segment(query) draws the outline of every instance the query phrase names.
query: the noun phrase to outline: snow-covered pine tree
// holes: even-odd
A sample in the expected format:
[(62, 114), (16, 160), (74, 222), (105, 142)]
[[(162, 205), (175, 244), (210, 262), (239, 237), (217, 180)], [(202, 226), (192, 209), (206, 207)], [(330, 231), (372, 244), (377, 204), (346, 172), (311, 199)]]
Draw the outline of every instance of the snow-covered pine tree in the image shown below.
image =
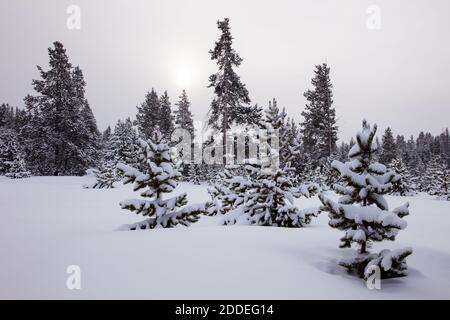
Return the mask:
[(131, 166), (139, 166), (139, 139), (137, 131), (136, 131), (130, 118), (128, 118), (123, 121), (119, 119), (112, 134), (110, 132), (103, 136), (102, 140), (103, 148), (101, 155), (101, 159), (98, 168), (95, 172), (96, 182), (93, 184), (82, 186), (85, 188), (101, 189), (105, 188), (107, 189), (114, 188), (114, 183), (120, 180), (121, 176), (117, 171), (116, 167), (118, 163), (124, 163)]
[(95, 171), (96, 182), (91, 185), (85, 185), (84, 188), (101, 189), (110, 189), (114, 188), (114, 182), (119, 181), (116, 168), (116, 164), (114, 160), (106, 160), (105, 158), (102, 162), (98, 170)]
[(351, 147), (350, 146), (350, 145), (344, 142), (342, 142), (338, 149), (337, 155), (337, 159), (335, 160), (338, 160), (342, 162), (346, 162), (348, 159), (348, 153)]
[(280, 164), (283, 166), (292, 159), (292, 141), (288, 138), (291, 138), (287, 135), (293, 133), (288, 131), (289, 129), (293, 130), (291, 126), (290, 128), (287, 123), (287, 115), (284, 108), (281, 111), (278, 107), (277, 102), (274, 97), (273, 100), (269, 101), (269, 105), (265, 112), (265, 120), (262, 124), (263, 129), (268, 130), (268, 134), (273, 133), (273, 130), (278, 130), (279, 149), (280, 159)]
[(311, 219), (320, 213), (319, 208), (313, 208), (301, 210), (294, 204), (294, 198), (298, 198), (302, 196), (309, 196), (317, 190), (313, 185), (294, 188), (288, 174), (290, 170), (288, 163), (284, 168), (279, 168), (274, 171), (266, 165), (256, 164), (246, 167), (253, 173), (245, 177), (232, 177), (233, 181), (237, 187), (227, 196), (232, 199), (236, 199), (239, 203), (234, 205), (233, 210), (229, 211), (222, 219), (222, 223), (226, 225), (233, 224), (246, 224), (266, 226), (291, 227), (303, 227), (310, 223)]
[(315, 165), (320, 159), (328, 157), (336, 150), (337, 135), (338, 129), (336, 122), (336, 114), (333, 102), (332, 84), (330, 78), (330, 69), (326, 63), (316, 66), (314, 71), (315, 75), (311, 82), (314, 88), (313, 90), (309, 90), (304, 93), (307, 103), (305, 109), (302, 113), (304, 120), (301, 124), (301, 130), (304, 149), (310, 156)]
[(440, 134), (441, 152), (443, 157), (447, 162), (447, 164), (450, 168), (450, 133), (448, 128), (447, 128)]
[[(75, 67), (72, 73), (72, 80), (74, 84), (75, 97), (74, 100), (76, 100), (78, 105), (79, 121), (83, 124), (79, 126), (78, 139), (84, 155), (84, 160), (80, 169), (81, 170), (87, 166), (95, 167), (99, 160), (100, 156), (100, 143), (101, 135), (98, 129), (96, 120), (88, 101), (85, 96), (85, 89), (86, 83), (82, 71), (79, 67)], [(75, 162), (72, 166), (76, 166)]]
[(194, 131), (193, 116), (190, 110), (190, 102), (188, 98), (187, 94), (185, 90), (183, 90), (176, 105), (179, 108), (175, 112), (175, 120), (176, 128), (181, 128), (187, 130), (191, 135), (192, 139), (194, 139)]
[(406, 228), (407, 224), (402, 218), (409, 214), (408, 203), (390, 212), (386, 201), (383, 196), (392, 189), (392, 181), (398, 178), (394, 172), (388, 171), (384, 165), (373, 161), (375, 153), (379, 150), (379, 146), (375, 139), (376, 125), (372, 128), (364, 119), (362, 129), (357, 135), (357, 142), (349, 152), (349, 162), (343, 163), (339, 161), (334, 161), (331, 166), (339, 172), (345, 184), (334, 184), (334, 190), (341, 195), (337, 203), (320, 194), (319, 197), (323, 205), (322, 209), (329, 212), (329, 226), (345, 231), (345, 235), (341, 240), (340, 248), (350, 248), (353, 243), (357, 244), (359, 248), (358, 253), (354, 258), (344, 260), (339, 263), (350, 271), (355, 272), (361, 277), (367, 278), (371, 270), (367, 267), (375, 265), (380, 268), (382, 278), (392, 277), (405, 275), (406, 269), (406, 257), (412, 253), (412, 249), (408, 248), (392, 251), (384, 250), (378, 254), (370, 254), (368, 250), (373, 242), (388, 240), (394, 241), (398, 231)]
[(324, 187), (327, 189), (332, 188), (334, 184), (339, 182), (340, 181), (340, 177), (338, 173), (333, 169), (331, 163), (332, 165), (333, 161), (338, 160), (338, 154), (334, 153), (325, 160), (321, 167), (322, 171), (322, 175), (324, 176)]
[(177, 167), (173, 162), (169, 145), (163, 141), (162, 135), (157, 127), (151, 137), (148, 141), (140, 140), (140, 169), (121, 163), (117, 165), (118, 170), (124, 175), (124, 184), (134, 183), (133, 187), (134, 191), (143, 190), (140, 195), (146, 199), (132, 199), (124, 201), (120, 203), (121, 208), (129, 210), (147, 217), (144, 221), (127, 226), (128, 230), (147, 229), (152, 229), (158, 227), (168, 228), (181, 224), (187, 226), (199, 220), (199, 215), (206, 212), (205, 204), (200, 204), (182, 208), (181, 207), (187, 204), (187, 193), (165, 199), (163, 198), (163, 194), (172, 192), (176, 187), (178, 183), (179, 175)]
[(385, 131), (384, 135), (382, 137), (382, 142), (380, 158), (380, 162), (385, 165), (389, 165), (392, 161), (394, 159), (398, 158), (398, 154), (397, 147), (392, 131), (390, 127), (388, 127)]
[(420, 187), (421, 191), (425, 192), (431, 195), (436, 195), (436, 190), (439, 189), (438, 184), (439, 184), (437, 179), (441, 173), (440, 166), (438, 157), (431, 156), (430, 160), (424, 165), (425, 169), (424, 173), (420, 182)]
[[(319, 213), (318, 209), (299, 210), (293, 203), (293, 198), (304, 196), (308, 197), (319, 190), (315, 184), (303, 185), (296, 189), (292, 183), (289, 164), (281, 169), (277, 168), (274, 172), (271, 164), (273, 157), (278, 157), (279, 153), (269, 147), (269, 159), (260, 160), (254, 159), (247, 160), (244, 166), (228, 166), (224, 172), (219, 174), (220, 179), (209, 191), (213, 201), (208, 209), (209, 215), (226, 214), (221, 220), (223, 224), (251, 224), (287, 227), (301, 227), (310, 222), (311, 217)], [(262, 127), (271, 127), (268, 123)], [(263, 157), (260, 153), (259, 158)]]
[(448, 200), (449, 191), (449, 169), (446, 164), (446, 161), (442, 159), (442, 157), (434, 155), (428, 163), (426, 167), (426, 171), (423, 179), (424, 191), (428, 192), (431, 195), (436, 196), (440, 199)]
[(160, 111), (159, 128), (163, 136), (163, 137), (166, 141), (170, 141), (170, 139), (174, 129), (174, 117), (172, 112), (170, 99), (166, 90), (163, 95), (160, 98)]
[(251, 166), (249, 164), (245, 173), (241, 171), (241, 166), (231, 165), (227, 165), (223, 171), (219, 172), (217, 178), (212, 187), (208, 188), (208, 192), (213, 200), (208, 203), (207, 214), (208, 215), (212, 216), (220, 214), (225, 214), (235, 209), (240, 206), (242, 206), (245, 201), (246, 196), (251, 186), (248, 175), (252, 175)]
[(7, 177), (16, 179), (29, 177), (30, 173), (27, 169), (22, 153), (17, 140), (16, 135), (12, 129), (0, 128), (0, 175), (4, 175)]
[(442, 189), (439, 196), (438, 197), (439, 200), (443, 200), (450, 201), (450, 168), (446, 168), (443, 173), (442, 180), (443, 180)]
[(395, 172), (398, 177), (393, 183), (393, 187), (389, 194), (395, 195), (404, 196), (409, 196), (414, 194), (414, 189), (411, 180), (411, 175), (407, 167), (401, 159), (393, 158), (388, 168)]
[(311, 158), (309, 154), (304, 153), (299, 156), (293, 155), (292, 157), (293, 161), (300, 161), (300, 163), (296, 165), (296, 170), (297, 174), (296, 176), (297, 180), (304, 184), (312, 183), (317, 185), (320, 190), (329, 190), (333, 185), (335, 183), (339, 181), (339, 174), (331, 167), (331, 163), (338, 158), (337, 154), (335, 153), (328, 157), (320, 159), (319, 161), (315, 161)]
[(101, 160), (98, 169), (94, 171), (96, 179), (95, 183), (91, 185), (83, 185), (84, 188), (102, 189), (104, 188), (109, 189), (114, 188), (114, 182), (118, 181), (120, 177), (119, 176), (116, 169), (118, 158), (118, 150), (114, 148), (113, 144), (114, 140), (114, 135), (108, 130), (103, 133), (102, 139), (102, 144), (103, 146), (101, 156)]
[(411, 169), (414, 164), (414, 162), (418, 157), (418, 153), (417, 153), (415, 140), (413, 135), (412, 134), (406, 143), (406, 147), (405, 154), (409, 156), (406, 158), (404, 157), (403, 159), (406, 165)]
[(407, 142), (406, 141), (405, 137), (402, 135), (397, 135), (395, 141), (395, 147), (397, 152), (397, 156), (400, 160), (401, 158), (405, 163), (406, 164), (409, 159)]
[(283, 144), (281, 145), (282, 153), (281, 157), (284, 158), (284, 163), (290, 162), (293, 170), (289, 171), (289, 175), (291, 179), (294, 186), (301, 184), (301, 173), (304, 172), (304, 166), (306, 155), (303, 151), (301, 143), (300, 131), (298, 126), (294, 119), (288, 119), (286, 126), (286, 133), (283, 139)]
[(201, 164), (194, 163), (190, 163), (189, 165), (188, 163), (186, 181), (194, 183), (196, 185), (200, 185), (202, 180), (201, 181), (202, 177)]
[(16, 152), (14, 140), (15, 140), (14, 132), (10, 129), (2, 128), (0, 130), (0, 175), (4, 175), (9, 172), (11, 162), (14, 158)]
[(290, 148), (291, 154), (290, 158), (291, 166), (293, 170), (289, 170), (288, 173), (291, 177), (293, 183), (297, 186), (303, 184), (308, 184), (315, 183), (316, 180), (315, 177), (316, 162), (311, 159), (311, 155), (306, 152), (303, 143), (301, 136), (298, 136), (294, 139)]
[(300, 133), (299, 127), (298, 126), (294, 119), (290, 118), (288, 118), (286, 122), (286, 133), (285, 138), (287, 142), (288, 148), (291, 155), (291, 160), (292, 158), (292, 154), (295, 150), (298, 145), (301, 144)]
[(18, 108), (19, 107), (13, 107), (8, 104), (4, 103), (0, 105), (0, 128), (10, 129), (18, 133), (21, 127), (25, 124), (27, 120), (26, 115), (26, 111)]
[(112, 135), (112, 130), (110, 126), (108, 126), (103, 132), (101, 135), (100, 144), (102, 151), (106, 149), (109, 149)]
[[(412, 145), (410, 150), (414, 150), (411, 153), (410, 160), (408, 164), (409, 171), (411, 172), (411, 181), (413, 189), (418, 192), (426, 192), (424, 187), (424, 177), (426, 169), (424, 164), (415, 147), (415, 141), (411, 141), (407, 142)], [(410, 138), (413, 139), (413, 137)]]
[(287, 115), (284, 108), (281, 111), (278, 107), (277, 99), (273, 98), (269, 103), (268, 107), (265, 111), (265, 120), (263, 123), (266, 128), (269, 123), (271, 128), (276, 129), (285, 129)]
[(84, 147), (86, 159), (85, 160), (87, 166), (95, 167), (98, 163), (100, 159), (101, 155), (101, 134), (97, 127), (96, 120), (90, 107), (88, 103), (81, 109), (80, 115), (82, 120), (85, 125), (83, 128), (83, 135), (81, 136), (85, 143), (85, 147)]
[(0, 128), (11, 128), (13, 120), (13, 108), (8, 104), (2, 103), (0, 106)]
[(321, 190), (325, 190), (327, 189), (326, 182), (326, 178), (325, 173), (323, 170), (323, 165), (319, 165), (321, 166), (317, 166), (312, 172), (311, 181), (319, 186)]
[(4, 175), (7, 177), (13, 179), (19, 179), (26, 178), (31, 176), (31, 173), (27, 170), (25, 161), (24, 161), (23, 157), (19, 156), (18, 156), (8, 165), (10, 166), (9, 171)]
[(117, 121), (111, 140), (111, 148), (114, 155), (114, 159), (116, 163), (123, 163), (132, 166), (138, 166), (140, 162), (139, 161), (139, 137), (137, 132), (130, 118), (128, 118), (123, 121), (121, 120)]
[[(302, 139), (295, 126), (293, 132), (292, 130), (292, 134), (297, 133), (290, 141), (290, 145), (289, 149), (291, 154), (289, 158), (289, 162), (291, 163), (291, 170), (287, 171), (290, 177), (295, 186), (303, 184), (313, 183), (315, 180), (314, 176), (314, 172), (315, 168), (309, 154), (305, 152)], [(288, 133), (290, 130), (288, 128)]]
[[(175, 129), (181, 129), (186, 130), (189, 132), (191, 139), (191, 148), (197, 148), (198, 144), (194, 141), (195, 137), (193, 115), (190, 110), (190, 102), (188, 98), (187, 94), (185, 90), (183, 90), (180, 96), (178, 101), (175, 105), (178, 107), (174, 112), (175, 116)], [(202, 180), (202, 164), (184, 163), (182, 170), (182, 177), (183, 181), (190, 181), (196, 184)]]
[(161, 107), (160, 100), (156, 92), (152, 87), (151, 92), (146, 92), (145, 101), (141, 105), (137, 107), (136, 124), (138, 128), (140, 133), (147, 139), (151, 137), (152, 133), (155, 129), (160, 123), (161, 113)]
[(202, 163), (200, 166), (200, 172), (201, 180), (206, 182), (211, 185), (215, 183), (216, 182), (218, 178), (218, 174), (222, 171), (223, 171), (223, 167), (217, 165), (213, 165)]
[(431, 134), (429, 133), (420, 132), (419, 135), (416, 140), (416, 148), (418, 155), (420, 158), (423, 164), (426, 164), (431, 160), (432, 156), (432, 148), (433, 140), (434, 140)]
[[(210, 76), (209, 81), (209, 87), (214, 88), (215, 97), (211, 103), (211, 107), (208, 116), (208, 125), (214, 129), (222, 131), (223, 142), (222, 144), (223, 150), (226, 150), (226, 143), (227, 131), (233, 123), (240, 124), (257, 124), (260, 119), (260, 109), (256, 106), (251, 108), (249, 105), (251, 101), (247, 89), (233, 69), (238, 68), (242, 62), (242, 58), (240, 57), (232, 46), (233, 38), (230, 32), (229, 19), (226, 18), (222, 21), (218, 21), (217, 25), (221, 32), (220, 38), (215, 44), (214, 50), (210, 50), (211, 60), (217, 60), (218, 71)], [(224, 152), (223, 160), (223, 164), (226, 164), (226, 152)]]
[(49, 48), (49, 71), (44, 71), (42, 67), (38, 67), (41, 76), (41, 80), (33, 80), (33, 87), (37, 94), (34, 96), (28, 95), (25, 99), (28, 121), (21, 131), (21, 140), (23, 144), (27, 163), (34, 172), (43, 175), (82, 175), (90, 164), (95, 160), (90, 156), (95, 147), (91, 146), (96, 143), (96, 125), (84, 94), (85, 83), (80, 69), (73, 67), (69, 60), (63, 45), (59, 42), (54, 42), (54, 48)]

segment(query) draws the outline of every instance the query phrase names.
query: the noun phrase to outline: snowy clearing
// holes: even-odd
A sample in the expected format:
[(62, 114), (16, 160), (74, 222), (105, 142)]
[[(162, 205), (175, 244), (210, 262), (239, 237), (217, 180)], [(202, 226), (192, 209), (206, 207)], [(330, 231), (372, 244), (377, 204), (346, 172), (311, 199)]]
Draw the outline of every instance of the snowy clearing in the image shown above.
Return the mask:
[[(95, 181), (89, 177), (36, 177), (14, 181), (0, 176), (0, 213), (2, 220), (0, 227), (0, 299), (48, 299), (52, 298), (73, 299), (316, 299), (450, 299), (450, 202), (433, 200), (427, 196), (411, 197), (385, 197), (392, 209), (409, 200), (411, 214), (407, 217), (408, 227), (399, 234), (395, 242), (384, 242), (375, 245), (373, 249), (413, 247), (414, 253), (408, 258), (409, 276), (382, 281), (382, 290), (368, 290), (361, 279), (348, 275), (345, 270), (337, 265), (337, 260), (348, 255), (353, 250), (337, 248), (343, 233), (329, 227), (327, 214), (323, 213), (307, 227), (296, 229), (269, 227), (217, 226), (218, 217), (203, 217), (189, 228), (160, 229), (136, 231), (116, 231), (121, 225), (141, 221), (142, 217), (120, 209), (119, 202), (136, 196), (131, 187), (118, 184), (116, 189), (83, 189), (81, 185)], [(207, 201), (209, 197), (205, 186), (181, 183), (174, 193), (188, 192), (189, 204)], [(66, 270), (69, 265), (78, 265), (81, 269), (81, 290), (68, 290), (66, 286), (67, 275)], [(300, 209), (320, 205), (319, 198), (297, 200)]]

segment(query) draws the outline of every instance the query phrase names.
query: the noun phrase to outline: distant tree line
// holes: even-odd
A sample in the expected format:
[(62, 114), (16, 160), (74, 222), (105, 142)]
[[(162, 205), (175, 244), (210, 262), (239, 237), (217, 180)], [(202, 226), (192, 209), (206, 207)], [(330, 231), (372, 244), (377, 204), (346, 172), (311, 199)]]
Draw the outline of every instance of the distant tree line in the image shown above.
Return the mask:
[[(113, 186), (113, 181), (119, 178), (115, 167), (118, 162), (124, 162), (134, 166), (137, 162), (137, 142), (139, 138), (149, 139), (157, 128), (167, 142), (175, 128), (188, 129), (193, 139), (195, 135), (190, 102), (186, 91), (182, 90), (174, 109), (167, 90), (160, 96), (153, 87), (137, 107), (135, 119), (118, 120), (113, 130), (110, 126), (101, 134), (97, 127), (96, 120), (85, 95), (86, 85), (81, 68), (72, 65), (62, 44), (56, 41), (48, 50), (49, 60), (48, 70), (38, 66), (40, 78), (32, 81), (34, 92), (24, 98), (25, 109), (20, 109), (4, 104), (0, 106), (0, 174), (21, 177), (31, 175), (83, 175), (88, 168), (95, 168), (100, 181), (106, 180), (98, 186)], [(217, 23), (220, 35), (210, 53), (211, 58), (217, 65), (217, 71), (209, 77), (209, 87), (213, 89), (214, 95), (208, 114), (208, 126), (222, 134), (224, 147), (227, 134), (233, 126), (278, 129), (280, 141), (280, 166), (291, 164), (296, 182), (312, 181), (324, 186), (331, 186), (337, 178), (330, 165), (335, 160), (346, 161), (348, 153), (355, 144), (354, 140), (337, 145), (339, 131), (333, 99), (333, 86), (330, 75), (330, 67), (325, 63), (315, 66), (311, 86), (304, 94), (306, 105), (301, 109), (302, 121), (297, 122), (285, 112), (274, 98), (265, 109), (251, 103), (250, 94), (236, 71), (243, 61), (233, 47), (233, 41), (228, 18)], [(387, 128), (381, 140), (382, 149), (378, 161), (397, 170), (405, 170), (410, 180), (407, 184), (411, 190), (431, 192), (428, 177), (446, 176), (450, 162), (450, 142), (448, 128), (438, 136), (422, 132), (416, 137), (395, 136), (391, 129)], [(183, 171), (184, 179), (193, 181), (212, 180), (221, 166), (214, 166), (203, 164), (185, 164)], [(202, 149), (214, 141), (212, 137), (203, 143)]]

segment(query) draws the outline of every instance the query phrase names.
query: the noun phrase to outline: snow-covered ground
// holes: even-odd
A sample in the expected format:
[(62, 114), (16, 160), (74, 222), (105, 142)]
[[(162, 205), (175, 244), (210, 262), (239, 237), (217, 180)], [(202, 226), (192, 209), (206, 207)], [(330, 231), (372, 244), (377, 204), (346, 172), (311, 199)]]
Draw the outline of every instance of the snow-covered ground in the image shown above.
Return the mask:
[[(349, 249), (338, 249), (339, 239), (343, 233), (328, 227), (326, 213), (314, 220), (309, 227), (298, 229), (217, 225), (218, 217), (204, 217), (191, 227), (136, 231), (116, 231), (121, 225), (138, 221), (143, 218), (120, 208), (118, 204), (121, 200), (136, 197), (129, 186), (118, 185), (118, 189), (108, 190), (82, 189), (82, 185), (94, 179), (86, 177), (38, 177), (14, 181), (0, 176), (0, 298), (24, 298), (99, 299), (103, 298), (188, 299), (389, 299), (419, 298), (434, 299), (450, 299), (450, 202), (433, 200), (424, 196), (411, 198), (387, 197), (390, 206), (395, 207), (409, 199), (411, 215), (407, 217), (408, 229), (400, 231), (397, 241), (376, 244), (374, 249), (412, 246), (415, 252), (408, 258), (409, 276), (383, 281), (381, 290), (368, 290), (363, 281), (348, 274), (335, 263), (340, 258), (350, 254)], [(209, 200), (206, 187), (182, 183), (175, 192), (188, 192), (191, 204)], [(66, 286), (67, 275), (66, 270), (69, 265), (78, 265), (81, 269), (81, 290), (69, 290)], [(318, 197), (297, 200), (300, 208), (319, 205)]]

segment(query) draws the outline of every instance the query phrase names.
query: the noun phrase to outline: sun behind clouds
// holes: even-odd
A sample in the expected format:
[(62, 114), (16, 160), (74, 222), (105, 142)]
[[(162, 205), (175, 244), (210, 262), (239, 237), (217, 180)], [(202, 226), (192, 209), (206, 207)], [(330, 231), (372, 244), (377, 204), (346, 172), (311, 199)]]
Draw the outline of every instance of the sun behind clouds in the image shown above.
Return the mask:
[(196, 69), (195, 64), (192, 59), (186, 56), (181, 55), (171, 59), (172, 63), (170, 64), (171, 74), (171, 78), (175, 85), (180, 89), (188, 89), (195, 85), (198, 80), (198, 73)]

